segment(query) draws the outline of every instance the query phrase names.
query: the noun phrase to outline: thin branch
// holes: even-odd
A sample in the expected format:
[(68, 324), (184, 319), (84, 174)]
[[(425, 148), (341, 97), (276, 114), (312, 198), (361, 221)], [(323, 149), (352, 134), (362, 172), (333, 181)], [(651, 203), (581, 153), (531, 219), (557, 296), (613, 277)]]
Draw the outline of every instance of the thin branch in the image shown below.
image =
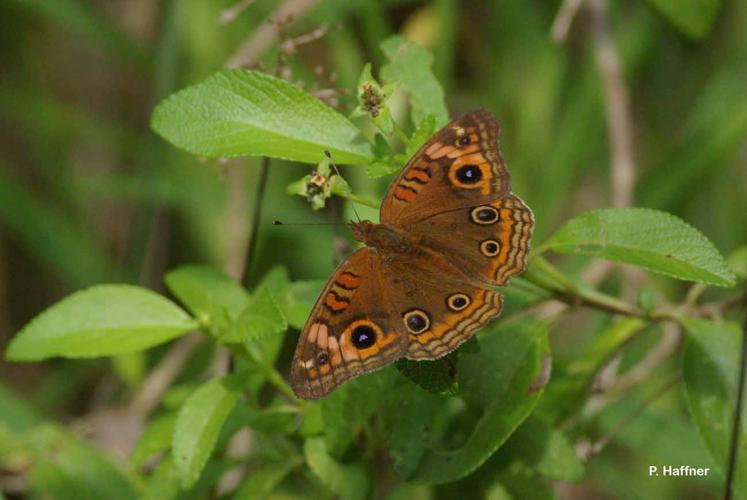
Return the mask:
[(130, 412), (144, 419), (160, 403), (161, 397), (179, 374), (182, 368), (195, 349), (205, 339), (201, 334), (194, 332), (188, 334), (175, 342), (155, 369), (152, 370), (129, 405)]
[(278, 7), (261, 26), (254, 31), (249, 39), (244, 42), (230, 58), (227, 64), (228, 68), (251, 67), (257, 64), (261, 55), (272, 46), (278, 37), (277, 23), (288, 23), (315, 6), (318, 0), (287, 0)]
[(567, 38), (569, 30), (573, 20), (576, 16), (582, 4), (583, 0), (564, 0), (556, 16), (551, 29), (551, 37), (554, 43), (561, 44), (565, 42)]
[(646, 356), (641, 361), (628, 371), (617, 378), (613, 385), (609, 387), (606, 392), (607, 395), (613, 395), (623, 393), (635, 385), (647, 379), (650, 374), (666, 359), (676, 351), (682, 337), (680, 326), (673, 322), (667, 322), (662, 325), (663, 330), (663, 334), (657, 345), (647, 352)]
[(616, 435), (617, 435), (628, 425), (642, 414), (648, 406), (679, 382), (679, 376), (675, 376), (643, 401), (637, 408), (623, 419), (606, 435), (593, 443), (581, 443), (577, 448), (577, 452), (580, 458), (587, 460), (602, 451)]
[(607, 15), (607, 0), (586, 0), (592, 20), (592, 40), (595, 47), (597, 61), (602, 80), (606, 110), (607, 124), (612, 155), (611, 171), (613, 207), (627, 207), (632, 205), (635, 177), (633, 125), (630, 102), (630, 92), (622, 74), (621, 64), (619, 54), (613, 41)]
[(229, 24), (233, 22), (237, 19), (239, 15), (255, 2), (257, 0), (240, 0), (230, 7), (221, 11), (219, 14), (217, 21), (219, 25), (224, 25)]

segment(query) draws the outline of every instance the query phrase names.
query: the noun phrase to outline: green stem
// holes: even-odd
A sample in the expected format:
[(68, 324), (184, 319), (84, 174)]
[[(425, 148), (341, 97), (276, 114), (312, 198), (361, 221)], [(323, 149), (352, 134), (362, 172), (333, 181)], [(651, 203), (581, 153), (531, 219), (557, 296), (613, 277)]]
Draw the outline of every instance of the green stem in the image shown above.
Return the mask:
[(245, 350), (249, 357), (263, 373), (267, 380), (281, 392), (287, 396), (293, 403), (300, 407), (305, 406), (305, 401), (298, 398), (280, 373), (272, 366), (267, 363), (254, 345), (247, 342), (244, 346)]
[(354, 202), (373, 208), (377, 209), (380, 207), (380, 203), (375, 202), (375, 201), (360, 197), (352, 193), (335, 193), (339, 196), (347, 200)]
[(522, 276), (528, 281), (552, 293), (555, 298), (571, 305), (580, 304), (617, 314), (647, 319), (672, 319), (668, 313), (658, 312), (648, 314), (639, 308), (589, 287), (574, 283), (548, 261), (541, 257), (537, 257), (532, 260), (532, 267)]

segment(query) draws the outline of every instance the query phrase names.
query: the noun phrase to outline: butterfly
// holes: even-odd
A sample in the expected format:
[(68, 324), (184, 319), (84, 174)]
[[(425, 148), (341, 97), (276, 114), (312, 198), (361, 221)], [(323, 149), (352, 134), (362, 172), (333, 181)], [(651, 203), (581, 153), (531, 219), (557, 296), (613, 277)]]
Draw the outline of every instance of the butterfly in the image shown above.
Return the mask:
[(388, 188), (380, 209), (380, 224), (364, 221), (350, 223), (353, 236), (366, 245), (340, 264), (322, 291), (300, 336), (291, 366), (291, 382), (294, 393), (302, 399), (317, 399), (325, 396), (347, 380), (382, 367), (403, 357), (414, 360), (435, 360), (451, 352), (502, 311), (502, 295), (493, 289), (505, 285), (524, 269), (534, 224), (533, 214), (529, 207), (510, 190), (509, 175), (499, 149), (500, 127), (492, 113), (477, 109), (459, 116), (438, 132), (418, 150)]

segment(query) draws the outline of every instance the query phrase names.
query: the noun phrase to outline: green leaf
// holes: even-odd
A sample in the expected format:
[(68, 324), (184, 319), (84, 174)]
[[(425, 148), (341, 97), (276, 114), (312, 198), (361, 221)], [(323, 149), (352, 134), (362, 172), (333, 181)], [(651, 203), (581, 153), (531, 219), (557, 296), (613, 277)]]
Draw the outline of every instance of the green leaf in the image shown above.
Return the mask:
[(273, 492), (281, 481), (296, 467), (302, 462), (301, 457), (293, 457), (281, 463), (274, 463), (264, 464), (249, 474), (233, 497), (233, 500), (258, 500), (266, 498)]
[(462, 445), (454, 449), (435, 449), (426, 454), (413, 477), (416, 482), (441, 483), (451, 482), (468, 474), (485, 462), (506, 440), (531, 412), (541, 394), (541, 390), (531, 390), (542, 371), (543, 360), (548, 354), (547, 331), (545, 325), (532, 321), (514, 325), (502, 325), (496, 330), (483, 331), (480, 335), (480, 352), (460, 354), (457, 371), (460, 396), (472, 412), (479, 416), (472, 428), (466, 431), (468, 436)]
[(174, 430), (172, 446), (173, 461), (183, 487), (188, 488), (197, 481), (212, 452), (224, 423), (240, 396), (240, 381), (245, 375), (242, 371), (228, 376), (211, 380), (201, 386), (192, 393), (179, 411)]
[(735, 276), (729, 269), (724, 259), (709, 240), (699, 231), (675, 216), (659, 211), (640, 208), (597, 209), (574, 217), (541, 246), (561, 253), (591, 255), (611, 260), (633, 264), (650, 271), (681, 279), (728, 287), (735, 285)]
[(217, 73), (202, 82), (174, 94), (163, 101), (154, 110), (151, 125), (156, 132), (176, 146), (192, 153), (213, 158), (240, 156), (266, 156), (317, 164), (325, 149), (329, 150), (337, 163), (363, 164), (372, 157), (370, 145), (360, 137), (359, 131), (348, 119), (299, 88), (283, 80), (257, 71), (239, 70), (226, 70)]
[(140, 500), (167, 500), (176, 499), (179, 493), (179, 478), (175, 470), (171, 457), (166, 456), (158, 465), (154, 471), (150, 476), (145, 487), (140, 496)]
[(683, 33), (694, 39), (701, 39), (707, 36), (711, 32), (721, 4), (721, 0), (648, 0), (648, 2), (658, 11), (674, 26)]
[[(682, 321), (688, 334), (684, 349), (682, 371), (685, 388), (685, 394), (690, 414), (709, 453), (715, 464), (725, 473), (732, 429), (733, 417), (735, 409), (742, 335), (739, 325), (729, 322), (719, 324), (702, 319), (684, 318)], [(743, 444), (747, 442), (747, 403), (742, 410), (742, 422), (738, 440), (739, 446), (734, 483), (735, 489), (743, 498), (747, 498), (747, 456)]]
[(304, 455), (310, 468), (326, 487), (341, 498), (348, 500), (363, 499), (367, 497), (369, 486), (369, 476), (361, 464), (342, 464), (337, 462), (329, 456), (323, 438), (307, 438), (304, 444)]
[(366, 422), (379, 406), (386, 404), (395, 395), (394, 386), (403, 380), (391, 366), (386, 368), (348, 381), (321, 401), (326, 448), (332, 457), (341, 458), (350, 446), (358, 432), (362, 430)]
[(211, 266), (181, 266), (165, 275), (165, 282), (173, 294), (204, 324), (219, 323), (222, 327), (227, 320), (235, 320), (249, 302), (249, 295), (243, 287), (224, 273)]
[(431, 445), (431, 432), (434, 422), (434, 417), (442, 406), (449, 404), (449, 400), (444, 396), (428, 393), (411, 384), (406, 384), (397, 391), (397, 397), (391, 401), (382, 416), (385, 427), (390, 456), (392, 457), (394, 469), (401, 478), (408, 478), (414, 473), (427, 450)]
[(196, 328), (198, 323), (172, 302), (152, 291), (131, 285), (100, 285), (74, 293), (41, 313), (22, 329), (11, 342), (6, 353), (6, 358), (15, 361), (35, 361), (55, 356), (72, 357), (97, 357), (137, 351), (160, 344)]
[(146, 462), (157, 454), (167, 450), (171, 445), (173, 433), (177, 417), (177, 413), (168, 413), (154, 418), (147, 426), (140, 437), (130, 457), (130, 465), (132, 469), (137, 469), (143, 466)]
[(219, 338), (227, 334), (232, 328), (239, 315), (249, 302), (249, 295), (247, 291), (232, 279), (217, 269), (207, 266), (183, 266), (166, 274), (165, 282), (174, 295), (192, 312), (201, 325), (207, 329), (212, 335)]
[(530, 467), (543, 476), (553, 479), (565, 481), (579, 481), (583, 475), (584, 466), (577, 456), (573, 446), (563, 433), (554, 429), (538, 418), (530, 417), (520, 426), (505, 445), (505, 454), (511, 455), (513, 459), (518, 461)]
[(381, 76), (387, 82), (400, 84), (408, 91), (411, 104), (414, 123), (419, 124), (431, 113), (435, 116), (437, 126), (442, 126), (447, 123), (449, 119), (442, 88), (432, 71), (433, 55), (427, 50), (407, 40), (403, 36), (395, 35), (381, 43), (381, 48), (389, 61), (382, 69)]
[(261, 286), (252, 297), (251, 301), (241, 313), (238, 318), (231, 334), (221, 339), (226, 342), (251, 342), (267, 335), (279, 334), (287, 329), (287, 322), (276, 302), (274, 297), (268, 286)]

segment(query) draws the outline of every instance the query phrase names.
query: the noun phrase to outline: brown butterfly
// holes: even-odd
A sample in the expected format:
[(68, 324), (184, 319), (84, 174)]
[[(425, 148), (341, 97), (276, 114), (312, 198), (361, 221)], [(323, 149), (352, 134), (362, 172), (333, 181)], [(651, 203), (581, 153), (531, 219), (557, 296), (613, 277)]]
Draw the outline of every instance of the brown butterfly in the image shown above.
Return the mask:
[(494, 116), (484, 109), (460, 115), (432, 137), (413, 157), (389, 187), (380, 210), (380, 224), (364, 221), (350, 224), (354, 237), (368, 246), (355, 252), (336, 269), (317, 301), (299, 339), (291, 369), (292, 386), (296, 395), (305, 399), (316, 399), (326, 395), (348, 379), (382, 367), (402, 357), (417, 360), (435, 360), (454, 350), (502, 310), (502, 296), (492, 288), (506, 285), (512, 277), (523, 271), (534, 224), (533, 214), (520, 198), (511, 193), (508, 174), (498, 144), (500, 128)]

